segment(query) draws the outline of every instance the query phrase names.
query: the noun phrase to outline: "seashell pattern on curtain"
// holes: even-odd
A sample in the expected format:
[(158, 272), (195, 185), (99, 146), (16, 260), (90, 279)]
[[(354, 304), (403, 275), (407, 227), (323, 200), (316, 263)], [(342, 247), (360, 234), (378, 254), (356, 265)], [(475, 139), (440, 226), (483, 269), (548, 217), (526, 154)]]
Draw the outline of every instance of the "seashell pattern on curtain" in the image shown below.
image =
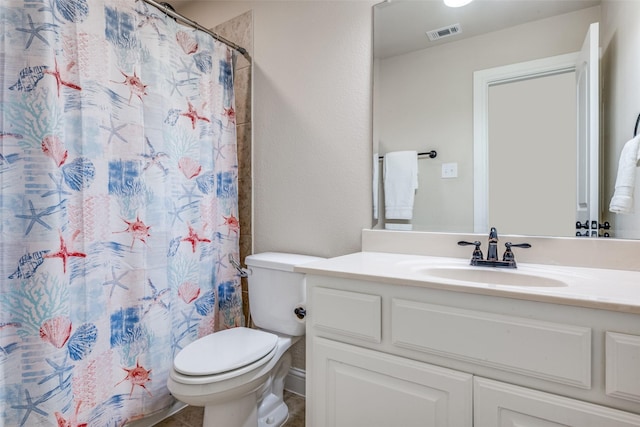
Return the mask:
[(227, 260), (230, 254), (238, 259), (238, 185), (233, 80), (233, 51), (205, 34), (181, 25), (141, 0), (3, 0), (0, 4), (0, 326), (0, 426), (118, 426), (168, 407), (173, 401), (165, 385), (174, 355), (191, 341), (217, 330), (243, 325), (240, 279)]

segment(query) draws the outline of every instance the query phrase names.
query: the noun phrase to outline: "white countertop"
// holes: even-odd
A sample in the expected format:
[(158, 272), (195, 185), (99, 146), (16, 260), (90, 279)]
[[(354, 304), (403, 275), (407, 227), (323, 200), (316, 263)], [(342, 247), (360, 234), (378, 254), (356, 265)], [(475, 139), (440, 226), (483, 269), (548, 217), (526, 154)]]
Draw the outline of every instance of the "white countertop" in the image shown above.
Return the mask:
[[(640, 272), (636, 271), (561, 266), (526, 263), (519, 263), (517, 269), (498, 269), (487, 267), (470, 267), (468, 259), (374, 252), (360, 252), (352, 254), (309, 263), (295, 267), (295, 271), (308, 274), (380, 282), (398, 285), (416, 286), (434, 289), (520, 299), (640, 314)], [(433, 276), (424, 272), (433, 267), (442, 267), (460, 270), (471, 269), (485, 270), (499, 270), (501, 274), (527, 275), (559, 280), (567, 286), (515, 286), (457, 280)]]

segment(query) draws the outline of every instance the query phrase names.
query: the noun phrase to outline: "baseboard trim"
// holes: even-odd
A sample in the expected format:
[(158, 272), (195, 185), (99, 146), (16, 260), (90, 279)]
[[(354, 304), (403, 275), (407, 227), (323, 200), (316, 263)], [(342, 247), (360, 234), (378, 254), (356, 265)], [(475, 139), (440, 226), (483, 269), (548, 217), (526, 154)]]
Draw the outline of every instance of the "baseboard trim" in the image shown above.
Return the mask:
[(299, 395), (305, 397), (306, 372), (304, 370), (297, 368), (290, 368), (289, 372), (285, 378), (285, 383), (284, 388), (288, 391)]

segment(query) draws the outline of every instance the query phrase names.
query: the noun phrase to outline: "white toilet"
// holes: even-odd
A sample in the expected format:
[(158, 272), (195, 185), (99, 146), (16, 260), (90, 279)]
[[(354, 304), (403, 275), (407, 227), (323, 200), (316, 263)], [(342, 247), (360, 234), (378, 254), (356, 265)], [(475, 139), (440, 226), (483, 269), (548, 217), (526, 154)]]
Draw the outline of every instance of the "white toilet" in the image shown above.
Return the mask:
[(270, 252), (248, 256), (245, 260), (249, 270), (248, 283), (250, 309), (253, 321), (258, 329), (240, 327), (217, 332), (201, 338), (188, 345), (176, 355), (167, 384), (169, 390), (175, 398), (190, 405), (205, 407), (203, 427), (279, 427), (288, 419), (288, 409), (283, 400), (284, 381), (291, 364), (291, 356), (287, 351), (305, 332), (304, 320), (299, 318), (303, 313), (306, 296), (303, 274), (293, 272), (293, 266), (322, 259), (316, 257)]

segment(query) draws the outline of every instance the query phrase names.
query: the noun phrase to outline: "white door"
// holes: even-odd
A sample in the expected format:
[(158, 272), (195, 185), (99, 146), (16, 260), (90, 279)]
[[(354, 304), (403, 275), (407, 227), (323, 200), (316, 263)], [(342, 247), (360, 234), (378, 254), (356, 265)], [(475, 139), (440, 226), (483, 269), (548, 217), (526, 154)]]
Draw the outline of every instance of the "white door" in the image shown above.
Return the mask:
[(634, 414), (551, 394), (486, 379), (474, 377), (474, 427), (583, 427), (587, 426), (602, 427), (636, 427), (640, 425), (640, 416)]
[(313, 403), (313, 411), (307, 414), (307, 426), (315, 427), (472, 427), (472, 376), (468, 374), (321, 338), (314, 337), (312, 345), (313, 352), (312, 385), (307, 396)]
[[(575, 221), (586, 222), (599, 221), (599, 71), (598, 22), (590, 26), (581, 52), (562, 55), (482, 70), (474, 72), (474, 233), (484, 233), (492, 226), (500, 226), (489, 221), (489, 87), (529, 79), (565, 73), (574, 72), (576, 77), (577, 143), (577, 179), (575, 204), (576, 208)], [(558, 161), (558, 149), (540, 153), (525, 159), (518, 158), (519, 162), (529, 161), (539, 165), (539, 173), (544, 173), (550, 158)], [(539, 234), (573, 236), (575, 231), (573, 220), (558, 219), (566, 229), (567, 233), (547, 233), (532, 230), (531, 234)], [(506, 182), (516, 184), (522, 177), (517, 173), (512, 173)], [(543, 204), (549, 212), (555, 212), (557, 208), (553, 201)], [(547, 187), (546, 192), (555, 190), (555, 186)], [(521, 230), (516, 234), (523, 234), (522, 227), (517, 227)]]
[[(577, 60), (576, 67), (577, 100), (578, 118), (578, 132), (577, 148), (578, 154), (577, 175), (577, 220), (583, 223), (587, 220), (590, 226), (592, 221), (599, 222), (599, 116), (600, 112), (599, 103), (599, 23), (593, 23), (590, 27)], [(595, 230), (590, 230), (590, 235), (598, 232), (597, 225)]]
[[(578, 53), (571, 53), (481, 70), (474, 72), (474, 233), (486, 233), (490, 226), (496, 226), (502, 233), (573, 236), (575, 232), (575, 199), (571, 193), (575, 193), (575, 165), (572, 169), (570, 186), (556, 192), (556, 185), (538, 184), (538, 176), (546, 175), (552, 161), (560, 170), (553, 175), (565, 174), (567, 167), (557, 165), (575, 164), (576, 116), (576, 99), (573, 78), (569, 81), (563, 80), (572, 92), (563, 91), (571, 104), (568, 113), (573, 115), (560, 121), (564, 132), (555, 132), (556, 126), (554, 112), (545, 110), (545, 105), (556, 107), (556, 98), (552, 92), (546, 99), (538, 100), (536, 106), (527, 111), (522, 110), (532, 106), (528, 99), (517, 94), (509, 99), (502, 97), (506, 108), (498, 107), (492, 114), (511, 110), (511, 114), (502, 118), (490, 117), (489, 111), (490, 103), (490, 89), (501, 86), (508, 91), (521, 87), (520, 83), (529, 81), (535, 84), (551, 82), (567, 73), (574, 74)], [(563, 232), (543, 232), (547, 223), (536, 219), (522, 222), (539, 222), (541, 229), (524, 230), (522, 225), (514, 227), (519, 231), (505, 230), (502, 225), (490, 221), (490, 193), (503, 193), (508, 200), (512, 193), (524, 197), (533, 192), (539, 197), (556, 193), (555, 198), (571, 199), (566, 220), (556, 219), (551, 220), (565, 228)], [(511, 143), (518, 154), (509, 158), (495, 159), (490, 156), (490, 121), (505, 128), (492, 130), (493, 136), (507, 133), (505, 144)], [(554, 148), (542, 147), (538, 152), (536, 138), (546, 141), (560, 137), (551, 144), (571, 147), (571, 153), (565, 153), (566, 157), (561, 159), (562, 153)], [(556, 213), (555, 201), (537, 201), (542, 209), (550, 213)], [(512, 189), (490, 190), (489, 181), (513, 185)], [(543, 133), (533, 136), (533, 141), (522, 141), (522, 136), (532, 129)], [(494, 174), (494, 168), (503, 164), (515, 168), (515, 171), (498, 172)], [(529, 189), (520, 190), (522, 181), (529, 181)], [(515, 118), (525, 121), (516, 124), (516, 129), (510, 127)], [(533, 168), (521, 172), (518, 168), (523, 164)], [(512, 205), (528, 205), (521, 200), (512, 202)], [(550, 178), (561, 179), (563, 184), (570, 183), (568, 178)], [(564, 127), (568, 124), (572, 127), (569, 134)], [(508, 214), (513, 211), (510, 207), (503, 210)], [(550, 113), (554, 122), (548, 123)], [(549, 87), (544, 92), (557, 90)], [(521, 213), (513, 215), (519, 219)], [(536, 117), (531, 119), (532, 110)], [(573, 118), (573, 124), (568, 123)]]
[(576, 210), (576, 142), (577, 120), (575, 72), (569, 71), (554, 73), (540, 77), (520, 79), (509, 83), (494, 85), (489, 88), (489, 115), (488, 120), (489, 144), (488, 148), (489, 160), (488, 181), (489, 185), (488, 204), (488, 224), (497, 227), (500, 234), (514, 234), (552, 236), (571, 236), (575, 234)]

